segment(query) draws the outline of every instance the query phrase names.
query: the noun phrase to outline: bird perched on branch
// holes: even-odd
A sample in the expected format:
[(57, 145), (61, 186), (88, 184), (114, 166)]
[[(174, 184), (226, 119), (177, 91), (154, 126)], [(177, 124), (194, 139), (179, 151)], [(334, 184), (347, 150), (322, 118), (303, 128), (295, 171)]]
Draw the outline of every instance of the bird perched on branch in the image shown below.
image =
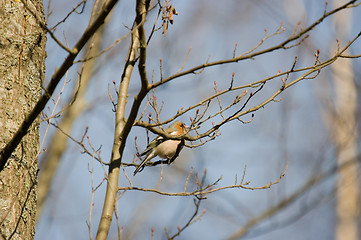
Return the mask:
[[(143, 153), (141, 153), (141, 157), (145, 155), (145, 159), (141, 163), (134, 172), (135, 176), (149, 161), (157, 156), (163, 159), (168, 159), (168, 164), (174, 161), (176, 157), (177, 157), (185, 142), (184, 140), (177, 140), (167, 139), (161, 136), (159, 136), (152, 141), (151, 141)], [(187, 126), (181, 121), (177, 121), (172, 124), (166, 129), (166, 133), (171, 135), (178, 136), (186, 133)]]

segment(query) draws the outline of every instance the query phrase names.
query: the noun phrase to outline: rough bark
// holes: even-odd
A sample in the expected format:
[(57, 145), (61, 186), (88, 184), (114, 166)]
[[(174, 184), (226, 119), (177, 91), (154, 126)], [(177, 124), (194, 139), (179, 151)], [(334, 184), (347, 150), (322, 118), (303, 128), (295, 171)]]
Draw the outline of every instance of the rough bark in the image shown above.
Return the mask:
[[(26, 0), (27, 7), (20, 1), (2, 0), (0, 4), (0, 103), (1, 107), (0, 122), (0, 149), (4, 148), (21, 124), (25, 117), (31, 110), (41, 95), (41, 85), (44, 78), (44, 70), (46, 34), (35, 18), (28, 9), (37, 14), (39, 19), (44, 19), (42, 0)], [(37, 119), (32, 125), (28, 132), (11, 156), (4, 169), (0, 173), (0, 239), (33, 239), (35, 232), (36, 202), (37, 168), (37, 163), (39, 140), (39, 120)]]

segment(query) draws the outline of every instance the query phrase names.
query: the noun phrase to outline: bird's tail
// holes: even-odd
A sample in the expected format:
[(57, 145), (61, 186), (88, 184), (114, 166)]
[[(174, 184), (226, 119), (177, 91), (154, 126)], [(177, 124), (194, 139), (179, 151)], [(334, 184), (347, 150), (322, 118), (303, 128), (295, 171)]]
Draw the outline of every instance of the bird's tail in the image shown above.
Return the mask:
[(138, 165), (138, 166), (135, 170), (133, 174), (134, 177), (144, 166), (148, 160), (148, 156), (147, 155), (143, 161), (142, 161), (140, 165)]

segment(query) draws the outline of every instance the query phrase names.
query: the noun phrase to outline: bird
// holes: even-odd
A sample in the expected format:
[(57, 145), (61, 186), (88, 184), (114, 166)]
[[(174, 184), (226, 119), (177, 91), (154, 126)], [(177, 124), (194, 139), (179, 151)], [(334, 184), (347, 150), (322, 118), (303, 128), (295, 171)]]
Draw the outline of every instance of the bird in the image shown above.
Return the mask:
[[(145, 156), (144, 160), (137, 167), (134, 172), (134, 176), (152, 159), (158, 156), (163, 159), (168, 159), (169, 163), (173, 161), (178, 155), (184, 144), (184, 140), (177, 140), (167, 139), (161, 136), (158, 136), (148, 144), (147, 148), (141, 153), (141, 156)], [(168, 127), (165, 132), (171, 135), (178, 136), (186, 133), (187, 127), (182, 121), (176, 121)]]

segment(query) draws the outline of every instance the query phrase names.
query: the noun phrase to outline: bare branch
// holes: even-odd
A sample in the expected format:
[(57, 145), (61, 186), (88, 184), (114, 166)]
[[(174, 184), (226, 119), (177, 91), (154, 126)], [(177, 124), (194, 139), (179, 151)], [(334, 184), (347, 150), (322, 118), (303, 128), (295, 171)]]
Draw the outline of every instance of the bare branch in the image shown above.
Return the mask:
[[(148, 82), (145, 68), (146, 52), (146, 43), (143, 25), (144, 24), (149, 7), (150, 1), (146, 0), (138, 0), (136, 4), (136, 12), (135, 25), (138, 26), (138, 31), (134, 31), (132, 35), (132, 40), (130, 45), (128, 57), (121, 80), (117, 106), (116, 115), (116, 123), (114, 137), (114, 141), (111, 160), (109, 168), (108, 181), (106, 194), (101, 218), (98, 229), (96, 240), (105, 240), (108, 234), (115, 206), (118, 183), (120, 165), (127, 138), (139, 111), (140, 105), (148, 91)], [(125, 107), (127, 102), (128, 90), (130, 79), (136, 59), (138, 49), (140, 49), (138, 68), (141, 79), (142, 86), (137, 96), (135, 96), (134, 100), (128, 119), (125, 121)]]
[[(356, 2), (356, 0), (352, 0), (341, 6), (325, 14), (312, 24), (297, 34), (293, 34), (287, 39), (281, 43), (275, 46), (256, 52), (252, 53), (253, 51), (252, 49), (244, 54), (243, 54), (238, 57), (222, 60), (211, 62), (207, 62), (203, 64), (194, 67), (188, 70), (181, 72), (175, 74), (163, 79), (164, 80), (152, 84), (151, 88), (155, 88), (164, 83), (168, 82), (172, 80), (189, 74), (193, 74), (200, 70), (210, 67), (224, 64), (237, 62), (248, 59), (251, 59), (257, 56), (272, 52), (276, 50), (285, 49), (291, 48), (287, 45), (303, 37), (304, 36), (322, 22), (326, 18), (346, 8), (356, 7), (352, 4)], [(291, 45), (292, 46), (296, 46), (299, 44)]]
[(274, 181), (262, 186), (256, 187), (249, 187), (250, 182), (248, 181), (244, 183), (235, 184), (217, 188), (212, 188), (222, 179), (221, 177), (218, 179), (213, 183), (191, 192), (183, 192), (171, 193), (162, 191), (155, 189), (144, 188), (138, 187), (132, 186), (134, 187), (120, 187), (119, 186), (118, 191), (131, 190), (136, 191), (151, 192), (156, 193), (161, 195), (172, 196), (195, 196), (208, 194), (219, 191), (227, 189), (240, 188), (249, 190), (266, 189), (280, 182), (283, 177), (285, 176), (287, 169), (287, 165), (284, 171), (277, 180)]
[(273, 206), (269, 208), (265, 211), (250, 220), (243, 226), (227, 239), (232, 240), (238, 239), (245, 235), (250, 229), (262, 221), (271, 217), (277, 213), (282, 209), (288, 206), (309, 190), (314, 186), (321, 183), (321, 182), (326, 180), (337, 172), (350, 166), (351, 165), (361, 161), (361, 156), (358, 156), (353, 159), (346, 161), (340, 165), (336, 165), (329, 169), (321, 173), (316, 174), (305, 183), (292, 194)]
[[(188, 108), (177, 114), (171, 118), (165, 121), (154, 124), (150, 124), (146, 122), (142, 121), (137, 121), (133, 124), (136, 126), (141, 126), (146, 128), (155, 134), (160, 135), (166, 138), (175, 140), (184, 139), (191, 141), (195, 141), (203, 138), (211, 136), (216, 131), (223, 125), (227, 123), (247, 114), (252, 113), (265, 106), (269, 103), (275, 101), (279, 101), (275, 99), (279, 95), (286, 89), (303, 80), (312, 79), (316, 77), (319, 74), (320, 70), (328, 66), (334, 62), (349, 48), (351, 44), (359, 38), (361, 34), (361, 31), (357, 36), (344, 47), (335, 53), (335, 55), (323, 62), (319, 62), (313, 66), (299, 69), (294, 69), (296, 61), (296, 59), (291, 69), (283, 74), (286, 74), (288, 79), (288, 74), (294, 72), (305, 72), (304, 74), (289, 83), (283, 82), (282, 86), (268, 98), (261, 103), (253, 107), (246, 110), (243, 110), (252, 96), (249, 97), (241, 109), (237, 111), (233, 114), (225, 119), (224, 119), (203, 133), (197, 135), (193, 137), (188, 135), (176, 136), (172, 136), (155, 127), (157, 126), (165, 124), (171, 121), (175, 118), (189, 111), (211, 99), (216, 98), (220, 94), (224, 94), (229, 90), (227, 89), (208, 98), (199, 103)], [(260, 84), (261, 87), (255, 93), (261, 90), (264, 83), (269, 80), (280, 76), (279, 72), (278, 74), (251, 84), (232, 88), (232, 90), (248, 87), (253, 87)]]

